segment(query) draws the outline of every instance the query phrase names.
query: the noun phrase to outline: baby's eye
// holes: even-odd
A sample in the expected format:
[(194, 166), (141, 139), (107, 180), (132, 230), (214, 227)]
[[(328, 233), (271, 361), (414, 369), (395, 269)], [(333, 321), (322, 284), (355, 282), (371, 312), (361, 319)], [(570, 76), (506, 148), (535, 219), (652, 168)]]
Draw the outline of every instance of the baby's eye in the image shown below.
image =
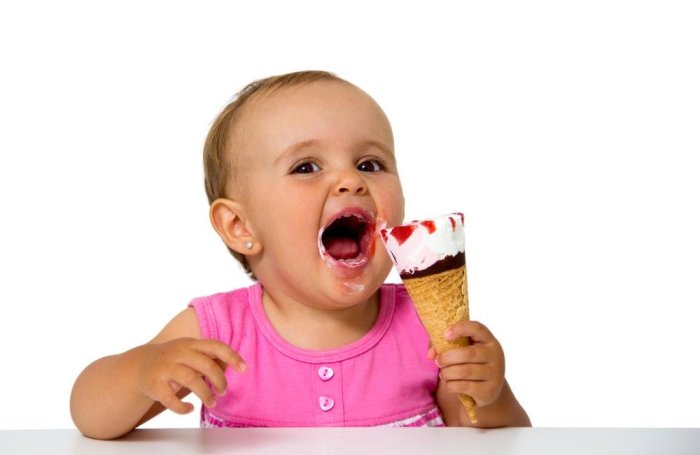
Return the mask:
[(320, 170), (318, 165), (310, 161), (306, 161), (301, 163), (297, 165), (292, 169), (292, 173), (297, 174), (306, 174), (316, 172)]
[(357, 166), (357, 170), (364, 172), (377, 172), (385, 169), (384, 165), (379, 160), (375, 159), (370, 159), (360, 162)]

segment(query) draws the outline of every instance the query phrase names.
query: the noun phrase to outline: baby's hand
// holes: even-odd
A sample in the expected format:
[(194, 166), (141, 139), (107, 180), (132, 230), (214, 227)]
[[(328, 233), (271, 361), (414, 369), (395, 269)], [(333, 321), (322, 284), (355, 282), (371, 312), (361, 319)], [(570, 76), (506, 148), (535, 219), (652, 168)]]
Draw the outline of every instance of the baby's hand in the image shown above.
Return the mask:
[(138, 380), (139, 388), (146, 396), (178, 414), (186, 414), (194, 409), (190, 403), (184, 403), (176, 394), (182, 388), (188, 389), (197, 395), (206, 406), (212, 407), (215, 403), (214, 393), (206, 381), (210, 383), (218, 395), (223, 395), (228, 387), (224, 372), (227, 365), (231, 365), (240, 373), (245, 371), (246, 365), (242, 358), (226, 344), (215, 340), (199, 340), (191, 338), (181, 338), (159, 344), (150, 344), (143, 346), (145, 353), (143, 365)]
[[(446, 331), (445, 338), (449, 340), (468, 337), (472, 340), (469, 346), (452, 349), (444, 352), (436, 357), (436, 362), (440, 369), (440, 377), (446, 382), (447, 388), (450, 392), (469, 395), (474, 399), (478, 407), (487, 406), (495, 402), (500, 396), (505, 380), (505, 362), (504, 353), (500, 344), (487, 327), (476, 321), (464, 321), (455, 324)], [(435, 357), (435, 352), (431, 349), (430, 357)]]

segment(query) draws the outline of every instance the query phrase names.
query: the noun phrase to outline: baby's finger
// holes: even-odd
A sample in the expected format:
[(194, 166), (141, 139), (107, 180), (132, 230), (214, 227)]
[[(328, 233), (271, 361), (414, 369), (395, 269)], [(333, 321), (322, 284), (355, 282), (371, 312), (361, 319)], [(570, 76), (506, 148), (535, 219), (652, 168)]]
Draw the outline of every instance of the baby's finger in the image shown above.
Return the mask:
[(199, 340), (196, 349), (201, 352), (212, 358), (219, 359), (228, 365), (231, 365), (234, 369), (240, 373), (242, 373), (246, 370), (247, 366), (243, 358), (229, 346), (222, 342), (215, 340)]
[(494, 375), (493, 368), (487, 364), (460, 364), (441, 369), (440, 373), (440, 377), (448, 381), (459, 380), (480, 381), (484, 381), (492, 379)]
[(451, 349), (439, 354), (436, 360), (439, 367), (444, 368), (449, 366), (468, 363), (471, 364), (482, 364), (492, 362), (492, 357), (491, 350), (483, 346), (475, 345)]
[(427, 355), (428, 359), (433, 360), (435, 360), (437, 357), (437, 353), (434, 347), (430, 346)]
[(184, 402), (176, 396), (176, 394), (168, 383), (162, 382), (155, 386), (151, 398), (161, 403), (166, 408), (178, 414), (187, 414), (193, 411), (194, 408), (192, 404)]
[(224, 394), (227, 388), (227, 382), (224, 371), (217, 362), (216, 359), (213, 359), (202, 353), (194, 353), (186, 359), (183, 359), (182, 363), (201, 375), (207, 378), (218, 394)]
[(211, 407), (215, 405), (215, 397), (210, 387), (206, 383), (201, 375), (194, 370), (186, 366), (183, 365), (174, 370), (172, 380), (176, 382), (183, 387), (188, 389), (197, 396), (198, 396), (205, 405)]
[(450, 340), (469, 337), (475, 343), (487, 343), (493, 341), (495, 338), (488, 328), (482, 324), (476, 321), (460, 321), (447, 329), (445, 332), (445, 339)]

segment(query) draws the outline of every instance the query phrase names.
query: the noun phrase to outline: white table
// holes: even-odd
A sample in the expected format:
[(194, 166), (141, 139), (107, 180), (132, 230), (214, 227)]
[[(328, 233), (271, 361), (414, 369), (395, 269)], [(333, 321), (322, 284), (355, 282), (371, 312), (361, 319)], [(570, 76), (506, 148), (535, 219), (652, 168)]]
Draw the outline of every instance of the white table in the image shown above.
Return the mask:
[(296, 455), (333, 454), (403, 454), (431, 454), (442, 455), (452, 453), (475, 454), (589, 454), (672, 455), (679, 454), (700, 455), (700, 429), (598, 429), (576, 428), (512, 428), (489, 430), (461, 428), (306, 428), (284, 429), (257, 428), (253, 429), (152, 429), (136, 430), (124, 438), (114, 441), (99, 441), (85, 438), (75, 430), (0, 430), (0, 453), (4, 455), (27, 454), (131, 454), (166, 454), (170, 455), (203, 453), (210, 454), (292, 454)]

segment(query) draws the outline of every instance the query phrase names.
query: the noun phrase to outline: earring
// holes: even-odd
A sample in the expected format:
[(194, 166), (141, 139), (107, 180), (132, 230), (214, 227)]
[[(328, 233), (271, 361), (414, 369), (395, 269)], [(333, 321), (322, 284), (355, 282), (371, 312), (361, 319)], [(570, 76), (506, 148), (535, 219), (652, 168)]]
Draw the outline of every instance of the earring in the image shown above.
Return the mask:
[(248, 241), (245, 243), (245, 247), (249, 250), (251, 250), (252, 249), (254, 244), (253, 243), (252, 241)]

